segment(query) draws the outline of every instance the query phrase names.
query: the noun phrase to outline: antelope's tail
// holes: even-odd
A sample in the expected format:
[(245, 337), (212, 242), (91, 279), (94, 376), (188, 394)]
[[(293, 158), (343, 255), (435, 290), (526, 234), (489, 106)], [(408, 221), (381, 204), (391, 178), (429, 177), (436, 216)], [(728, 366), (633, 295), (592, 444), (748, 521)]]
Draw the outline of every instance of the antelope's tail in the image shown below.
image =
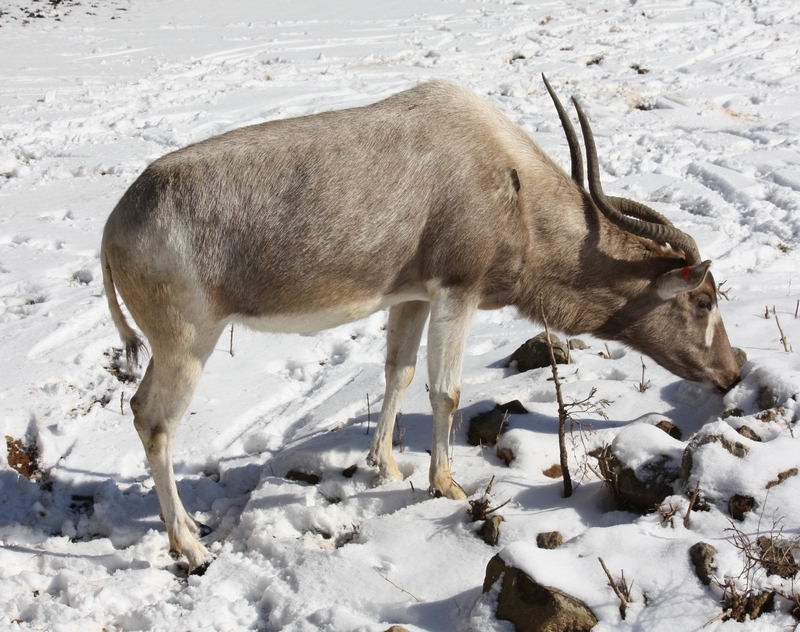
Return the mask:
[(134, 367), (138, 367), (140, 354), (144, 349), (144, 344), (141, 337), (129, 324), (121, 308), (117, 295), (113, 279), (111, 267), (106, 256), (105, 247), (101, 251), (101, 260), (103, 280), (103, 284), (110, 312), (115, 325), (125, 346), (126, 359), (128, 370), (132, 371)]

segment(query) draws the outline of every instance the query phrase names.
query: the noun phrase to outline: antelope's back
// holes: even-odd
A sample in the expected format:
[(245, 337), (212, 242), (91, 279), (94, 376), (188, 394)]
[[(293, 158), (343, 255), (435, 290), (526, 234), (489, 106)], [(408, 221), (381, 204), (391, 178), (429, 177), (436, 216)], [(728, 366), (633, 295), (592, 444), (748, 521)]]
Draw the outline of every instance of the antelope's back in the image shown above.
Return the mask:
[(430, 278), (456, 283), (477, 279), (494, 265), (492, 252), (506, 253), (522, 247), (524, 227), (512, 171), (527, 163), (532, 170), (558, 170), (525, 134), (495, 108), (467, 91), (445, 82), (429, 82), (369, 106), (271, 122), (235, 130), (166, 155), (149, 166), (125, 194), (108, 220), (103, 247), (154, 274), (181, 271), (200, 283), (206, 292), (230, 312), (253, 316), (292, 312), (313, 300), (322, 308), (339, 304), (344, 296), (351, 301), (409, 291)]

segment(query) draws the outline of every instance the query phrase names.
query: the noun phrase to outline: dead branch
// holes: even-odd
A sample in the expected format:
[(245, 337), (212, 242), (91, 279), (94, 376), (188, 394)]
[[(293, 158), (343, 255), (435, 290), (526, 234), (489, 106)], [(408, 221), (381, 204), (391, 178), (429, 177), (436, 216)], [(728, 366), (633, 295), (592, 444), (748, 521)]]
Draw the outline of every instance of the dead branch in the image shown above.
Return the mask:
[(495, 507), (490, 507), (490, 495), (495, 478), (493, 474), (484, 494), (480, 499), (474, 500), (469, 500), (470, 509), (468, 509), (468, 513), (473, 521), (486, 520), (487, 516), (499, 510), (510, 502), (510, 498), (501, 504)]
[(545, 328), (545, 336), (549, 352), (551, 366), (558, 404), (558, 409), (559, 425), (558, 432), (560, 459), (560, 463), (562, 470), (564, 493), (564, 497), (567, 498), (571, 496), (573, 491), (572, 483), (568, 467), (568, 459), (566, 447), (565, 431), (568, 414), (563, 401), (557, 367), (552, 345), (548, 323), (544, 311), (542, 295), (539, 296), (541, 317)]
[(620, 601), (620, 606), (619, 608), (622, 619), (625, 621), (627, 605), (632, 602), (630, 591), (633, 584), (629, 587), (624, 577), (624, 570), (622, 573), (619, 582), (614, 579), (607, 568), (602, 558), (597, 557), (609, 581), (609, 585), (615, 593)]
[(700, 483), (698, 479), (694, 492), (691, 497), (688, 509), (683, 521), (684, 527), (688, 529), (689, 525), (690, 515), (700, 491)]

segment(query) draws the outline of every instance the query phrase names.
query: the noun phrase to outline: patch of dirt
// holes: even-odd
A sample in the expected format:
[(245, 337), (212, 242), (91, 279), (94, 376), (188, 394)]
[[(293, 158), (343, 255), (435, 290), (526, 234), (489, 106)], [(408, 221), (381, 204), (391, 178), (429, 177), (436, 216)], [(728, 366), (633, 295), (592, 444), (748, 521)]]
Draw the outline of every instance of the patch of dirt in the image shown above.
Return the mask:
[(38, 461), (38, 449), (35, 444), (25, 445), (22, 440), (6, 436), (7, 452), (7, 459), (10, 466), (16, 471), (30, 480), (37, 480), (40, 476), (40, 471)]
[(104, 352), (107, 362), (103, 367), (119, 381), (124, 384), (130, 383), (136, 381), (136, 376), (128, 371), (127, 363), (124, 358), (124, 351), (119, 348), (113, 348)]
[[(103, 6), (97, 1), (65, 0), (29, 0), (28, 2), (0, 5), (0, 28), (5, 24), (19, 23), (25, 26), (39, 20), (50, 20), (59, 21), (72, 15), (97, 15), (96, 10), (101, 6), (108, 8), (109, 3), (105, 0)], [(118, 19), (128, 10), (129, 0), (113, 1), (110, 4), (113, 9), (110, 19)]]

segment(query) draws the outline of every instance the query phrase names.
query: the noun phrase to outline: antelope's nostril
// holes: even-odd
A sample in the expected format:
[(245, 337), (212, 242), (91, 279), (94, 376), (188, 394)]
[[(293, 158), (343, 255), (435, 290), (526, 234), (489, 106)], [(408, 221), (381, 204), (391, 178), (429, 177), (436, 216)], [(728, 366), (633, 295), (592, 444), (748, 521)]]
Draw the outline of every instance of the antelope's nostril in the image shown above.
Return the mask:
[(737, 375), (735, 379), (727, 386), (723, 386), (716, 384), (717, 388), (721, 394), (725, 394), (731, 390), (737, 385), (741, 382), (741, 375)]

